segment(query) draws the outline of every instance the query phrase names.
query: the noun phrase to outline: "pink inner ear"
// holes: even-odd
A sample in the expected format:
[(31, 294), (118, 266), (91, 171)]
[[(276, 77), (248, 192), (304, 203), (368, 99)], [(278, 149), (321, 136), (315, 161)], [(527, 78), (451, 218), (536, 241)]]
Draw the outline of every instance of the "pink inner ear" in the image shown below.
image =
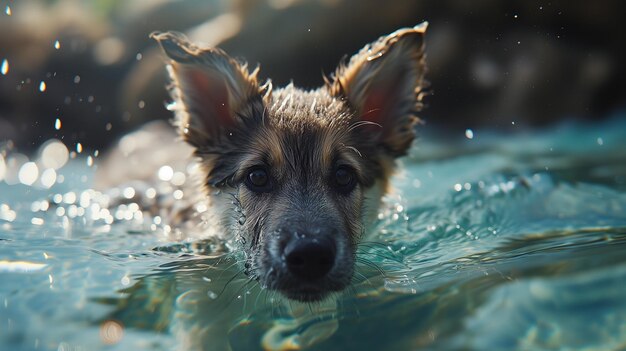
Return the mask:
[(363, 104), (362, 112), (361, 116), (361, 120), (366, 121), (377, 123), (383, 125), (386, 106), (386, 99), (388, 98), (384, 92), (378, 89), (372, 89), (367, 95)]
[(369, 92), (368, 92), (362, 105), (361, 120), (376, 123), (380, 126), (371, 125), (370, 127), (364, 126), (365, 128), (369, 129), (373, 132), (378, 132), (385, 136), (392, 127), (388, 124), (393, 123), (392, 119), (393, 109), (397, 102), (397, 97), (395, 93), (396, 89), (392, 88), (387, 89), (376, 87), (378, 88), (371, 88)]
[(191, 86), (184, 90), (184, 94), (189, 94), (193, 96), (192, 102), (193, 106), (186, 107), (198, 114), (197, 116), (208, 131), (220, 126), (227, 128), (234, 125), (234, 119), (231, 113), (229, 102), (229, 93), (225, 82), (221, 77), (199, 70), (190, 70), (185, 73), (187, 80)]

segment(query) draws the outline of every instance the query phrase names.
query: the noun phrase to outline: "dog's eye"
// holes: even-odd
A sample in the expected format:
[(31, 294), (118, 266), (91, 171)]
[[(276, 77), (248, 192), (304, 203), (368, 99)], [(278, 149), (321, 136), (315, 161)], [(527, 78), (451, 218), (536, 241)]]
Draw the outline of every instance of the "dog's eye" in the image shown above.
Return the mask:
[(334, 175), (334, 183), (336, 187), (339, 191), (343, 193), (347, 193), (353, 190), (356, 185), (356, 176), (353, 170), (349, 167), (341, 166), (335, 170)]
[(245, 182), (249, 189), (256, 192), (266, 192), (270, 190), (270, 178), (266, 170), (261, 168), (257, 168), (249, 172)]

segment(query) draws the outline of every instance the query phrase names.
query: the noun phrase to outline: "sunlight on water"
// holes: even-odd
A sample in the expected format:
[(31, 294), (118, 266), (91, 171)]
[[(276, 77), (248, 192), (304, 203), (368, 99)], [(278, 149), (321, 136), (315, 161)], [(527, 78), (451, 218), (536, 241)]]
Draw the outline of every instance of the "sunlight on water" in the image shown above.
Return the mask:
[[(413, 350), (418, 349), (618, 349), (626, 343), (623, 327), (626, 316), (624, 275), (626, 240), (626, 176), (624, 147), (626, 129), (621, 121), (595, 126), (570, 126), (558, 132), (538, 132), (532, 135), (507, 137), (472, 130), (472, 139), (461, 133), (455, 141), (423, 138), (392, 182), (397, 190), (386, 196), (371, 238), (364, 239), (358, 247), (356, 271), (351, 288), (337, 299), (309, 306), (287, 301), (247, 278), (241, 267), (242, 255), (234, 244), (203, 237), (186, 236), (204, 219), (191, 217), (181, 225), (174, 225), (172, 215), (158, 206), (181, 207), (192, 195), (182, 187), (191, 181), (185, 170), (169, 164), (156, 168), (150, 182), (134, 182), (100, 190), (92, 189), (93, 171), (101, 165), (98, 153), (79, 143), (64, 144), (63, 140), (48, 139), (32, 157), (0, 149), (0, 280), (0, 324), (11, 326), (0, 330), (0, 343), (12, 349), (64, 349), (169, 350), (185, 344), (190, 350), (202, 343), (218, 349), (297, 349), (324, 350), (367, 349)], [(145, 139), (122, 138), (121, 150), (135, 149)], [(201, 202), (193, 210), (201, 216), (208, 208)]]

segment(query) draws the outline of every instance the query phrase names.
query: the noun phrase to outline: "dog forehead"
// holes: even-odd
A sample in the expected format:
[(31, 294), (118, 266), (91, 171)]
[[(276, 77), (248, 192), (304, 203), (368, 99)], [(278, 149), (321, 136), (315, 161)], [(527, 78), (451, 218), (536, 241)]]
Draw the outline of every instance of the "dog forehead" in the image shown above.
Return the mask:
[(349, 133), (350, 116), (347, 106), (341, 101), (330, 96), (326, 90), (322, 89), (311, 91), (304, 91), (290, 85), (284, 88), (274, 91), (269, 101), (265, 101), (266, 106), (262, 120), (262, 125), (257, 129), (253, 144), (252, 149), (261, 150), (271, 164), (279, 167), (288, 166), (325, 168), (329, 166), (338, 146), (345, 143)]
[(342, 100), (332, 97), (326, 89), (322, 88), (310, 91), (305, 91), (295, 87), (291, 84), (285, 88), (274, 91), (269, 101), (267, 101), (268, 106), (267, 111), (272, 124), (281, 129), (290, 130), (288, 129), (297, 130), (316, 128), (340, 128), (345, 125), (349, 124), (351, 116), (348, 106)]

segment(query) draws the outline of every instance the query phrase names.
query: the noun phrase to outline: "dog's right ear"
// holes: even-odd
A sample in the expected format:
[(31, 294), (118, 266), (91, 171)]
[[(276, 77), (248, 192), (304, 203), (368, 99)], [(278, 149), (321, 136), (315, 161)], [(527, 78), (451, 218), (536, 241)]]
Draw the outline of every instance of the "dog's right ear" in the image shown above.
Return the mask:
[(176, 123), (183, 138), (197, 149), (213, 145), (227, 132), (235, 129), (239, 126), (257, 118), (263, 110), (263, 95), (270, 92), (271, 85), (259, 86), (257, 79), (258, 68), (249, 72), (246, 64), (241, 64), (217, 48), (202, 48), (190, 42), (184, 35), (175, 32), (155, 33), (150, 36), (157, 41), (165, 53), (171, 60), (168, 70), (172, 83), (170, 92), (176, 104)]

